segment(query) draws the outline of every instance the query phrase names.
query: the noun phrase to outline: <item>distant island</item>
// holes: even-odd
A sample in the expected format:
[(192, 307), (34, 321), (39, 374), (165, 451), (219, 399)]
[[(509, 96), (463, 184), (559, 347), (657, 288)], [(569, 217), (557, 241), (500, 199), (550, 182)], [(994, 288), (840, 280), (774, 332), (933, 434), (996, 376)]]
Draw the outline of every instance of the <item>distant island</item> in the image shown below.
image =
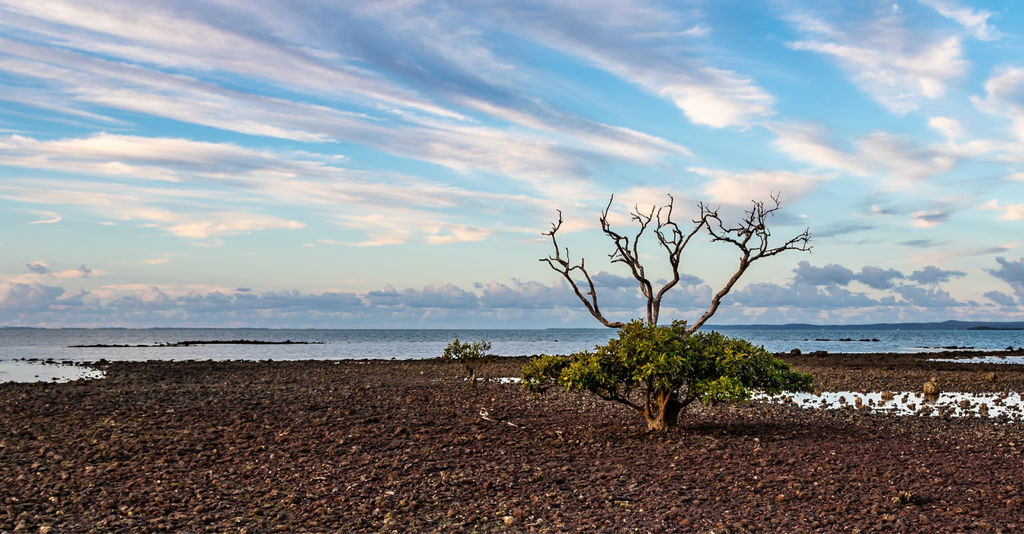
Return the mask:
[(786, 330), (795, 329), (831, 329), (854, 330), (1024, 330), (1024, 322), (972, 321), (949, 320), (940, 322), (894, 323), (883, 323), (848, 325), (820, 325), (800, 323), (795, 323), (779, 325), (765, 324), (735, 325), (715, 325), (710, 327), (723, 329), (736, 328), (750, 328)]
[(323, 342), (311, 341), (294, 341), (290, 340), (280, 341), (271, 341), (249, 340), (240, 339), (238, 340), (196, 340), (151, 344), (138, 344), (134, 345), (122, 344), (101, 344), (79, 345), (69, 345), (69, 348), (153, 348), (178, 347), (187, 347), (199, 345), (260, 345), (323, 344)]

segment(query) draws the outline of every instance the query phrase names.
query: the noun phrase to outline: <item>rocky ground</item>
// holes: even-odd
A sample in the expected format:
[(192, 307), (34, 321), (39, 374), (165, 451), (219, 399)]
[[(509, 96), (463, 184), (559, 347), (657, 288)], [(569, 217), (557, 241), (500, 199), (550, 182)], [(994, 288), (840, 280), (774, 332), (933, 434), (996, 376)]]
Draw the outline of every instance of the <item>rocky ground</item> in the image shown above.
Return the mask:
[[(582, 395), (554, 392), (537, 399), (514, 384), (480, 383), (475, 389), (459, 377), (460, 367), (431, 361), (349, 362), (159, 362), (106, 364), (106, 379), (59, 384), (1, 384), (0, 396), (0, 531), (49, 532), (124, 531), (297, 531), (406, 532), (435, 531), (715, 531), (1005, 531), (1024, 531), (1024, 437), (1020, 423), (882, 415), (854, 409), (826, 411), (757, 403), (736, 406), (690, 408), (679, 429), (666, 435), (643, 435), (640, 417), (626, 409)], [(933, 375), (944, 388), (966, 391), (1024, 391), (1024, 367), (927, 362), (921, 355), (786, 356), (796, 366), (816, 375), (819, 389), (916, 391)], [(514, 377), (525, 360), (503, 359), (488, 365), (483, 375)]]

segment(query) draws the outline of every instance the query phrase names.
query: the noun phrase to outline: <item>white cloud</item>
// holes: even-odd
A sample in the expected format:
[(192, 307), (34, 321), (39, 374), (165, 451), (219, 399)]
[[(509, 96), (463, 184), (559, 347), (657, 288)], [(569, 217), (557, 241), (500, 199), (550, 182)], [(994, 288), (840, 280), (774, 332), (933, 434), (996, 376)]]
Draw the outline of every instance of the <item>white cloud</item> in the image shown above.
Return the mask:
[(955, 144), (958, 138), (962, 137), (962, 129), (960, 125), (956, 120), (946, 117), (931, 117), (929, 120), (929, 125), (933, 128), (942, 133), (950, 144)]
[(211, 201), (216, 204), (216, 198), (211, 199), (201, 192), (147, 188), (79, 181), (50, 182), (51, 188), (40, 188), (38, 180), (16, 180), (0, 186), (0, 197), (21, 202), (32, 203), (59, 204), (82, 207), (97, 216), (108, 217), (112, 216), (125, 221), (141, 221), (149, 225), (162, 228), (175, 235), (193, 239), (241, 234), (266, 229), (295, 229), (304, 227), (302, 223), (273, 216), (241, 212), (211, 205), (198, 209), (194, 207), (179, 211), (158, 207), (157, 203), (174, 201), (190, 203)]
[(1015, 221), (1024, 220), (1024, 203), (1009, 205), (1001, 205), (997, 199), (992, 199), (981, 206), (981, 209), (988, 210), (992, 210), (1001, 212), (1000, 219), (1004, 220)]
[(681, 21), (677, 15), (643, 3), (578, 3), (548, 2), (538, 11), (513, 9), (503, 4), (488, 7), (498, 10), (507, 22), (544, 45), (579, 58), (674, 103), (692, 123), (719, 128), (733, 126), (746, 127), (773, 113), (774, 98), (749, 77), (730, 70), (706, 64), (694, 54), (679, 53), (677, 46), (652, 47), (650, 41), (653, 36), (700, 37), (705, 32), (689, 32), (691, 25), (674, 32)]
[[(889, 189), (903, 189), (911, 182), (916, 182), (951, 171), (966, 153), (966, 149), (941, 145), (921, 146), (906, 137), (880, 131), (867, 134), (853, 139), (851, 147), (843, 148), (822, 128), (804, 124), (772, 124), (767, 127), (778, 136), (772, 143), (775, 148), (797, 161), (812, 164), (819, 168), (833, 169), (861, 176), (876, 176), (879, 184)], [(953, 123), (941, 120), (937, 123), (947, 130), (955, 128)]]
[(882, 132), (877, 132), (858, 139), (856, 143), (861, 158), (868, 162), (876, 162), (877, 167), (904, 180), (917, 181), (948, 172), (954, 168), (958, 160), (953, 153), (933, 147), (922, 147), (914, 144), (906, 138)]
[(30, 222), (27, 224), (54, 224), (62, 221), (61, 215), (55, 212), (49, 211), (39, 211), (35, 213), (39, 216), (43, 217), (42, 219), (38, 219)]
[(929, 126), (941, 133), (946, 140), (945, 150), (933, 148), (936, 152), (944, 153), (945, 157), (954, 158), (968, 158), (993, 154), (1000, 154), (1000, 159), (1007, 159), (1008, 154), (1018, 152), (1020, 147), (1001, 141), (989, 139), (967, 139), (963, 126), (959, 121), (948, 117), (937, 116), (929, 118)]
[[(28, 41), (0, 40), (7, 55), (0, 57), (0, 71), (39, 81), (47, 101), (78, 103), (82, 109), (115, 108), (248, 134), (307, 142), (352, 141), (400, 156), (433, 162), (460, 171), (496, 172), (539, 187), (555, 178), (580, 178), (593, 163), (613, 158), (646, 163), (689, 153), (685, 147), (639, 131), (590, 120), (547, 106), (507, 86), (506, 80), (516, 70), (504, 65), (472, 32), (465, 32), (465, 19), (453, 19), (436, 10), (347, 6), (326, 19), (358, 33), (373, 25), (374, 30), (352, 39), (336, 40), (337, 28), (325, 26), (325, 18), (267, 5), (246, 6), (246, 12), (223, 18), (214, 8), (185, 10), (116, 2), (59, 2), (46, 8), (28, 2), (11, 8), (20, 28), (62, 43), (63, 47), (41, 46)], [(219, 85), (224, 74), (271, 84), (327, 104), (318, 104), (248, 92)], [(437, 70), (431, 75), (409, 72), (377, 47), (390, 47), (391, 42)], [(479, 111), (524, 127), (529, 131), (485, 126), (454, 108), (469, 105), (468, 111)], [(460, 17), (484, 16), (466, 5)], [(267, 29), (270, 34), (252, 32), (247, 21)], [(123, 61), (109, 61), (96, 56), (108, 54)], [(422, 92), (398, 85), (405, 80)], [(429, 92), (453, 105), (443, 106)]]
[[(212, 9), (175, 9), (169, 6), (118, 1), (57, 1), (44, 5), (37, 2), (6, 2), (9, 11), (20, 16), (16, 19), (19, 26), (55, 38), (67, 47), (116, 56), (135, 62), (163, 67), (184, 67), (202, 71), (221, 69), (321, 93), (343, 91), (391, 105), (456, 118), (458, 114), (443, 108), (362, 69), (342, 63), (325, 61), (325, 56), (313, 50), (294, 45), (282, 45), (282, 40), (246, 34), (243, 25), (235, 27), (222, 20), (217, 23)], [(239, 13), (238, 21), (258, 14), (268, 17), (282, 16), (280, 11), (268, 12), (251, 5), (247, 17)]]
[(440, 228), (437, 233), (426, 236), (426, 244), (443, 244), (472, 241), (478, 241), (483, 240), (491, 236), (494, 232), (488, 229), (464, 225), (447, 225)]
[(781, 171), (777, 170), (751, 170), (744, 172), (735, 172), (697, 167), (689, 167), (688, 171), (709, 179), (703, 187), (703, 191), (713, 202), (734, 205), (746, 205), (752, 200), (763, 200), (773, 193), (782, 194), (787, 201), (793, 201), (801, 198), (832, 177), (821, 173)]
[(486, 239), (494, 234), (494, 230), (474, 226), (436, 222), (436, 218), (431, 213), (419, 210), (394, 207), (384, 212), (345, 215), (338, 218), (338, 224), (344, 227), (360, 229), (367, 233), (368, 239), (350, 244), (359, 247), (369, 247), (399, 245), (412, 241), (420, 241), (432, 245), (441, 245), (454, 243), (479, 241)]
[(960, 39), (956, 37), (934, 38), (914, 33), (904, 27), (901, 14), (897, 12), (875, 16), (867, 21), (845, 20), (835, 25), (809, 15), (794, 15), (789, 18), (808, 38), (790, 43), (792, 49), (815, 52), (834, 58), (857, 86), (893, 113), (903, 114), (918, 108), (921, 100), (938, 98), (944, 94), (948, 81), (963, 74), (968, 66), (963, 57)]
[[(175, 138), (154, 138), (101, 133), (86, 137), (43, 141), (21, 136), (0, 137), (0, 163), (27, 169), (53, 170), (76, 175), (85, 174), (88, 179), (70, 180), (56, 178), (13, 180), (0, 186), (0, 196), (17, 201), (80, 206), (97, 215), (157, 225), (178, 236), (197, 239), (271, 229), (296, 229), (304, 223), (253, 211), (286, 205), (318, 210), (347, 227), (375, 232), (379, 236), (363, 242), (370, 245), (393, 244), (422, 239), (434, 244), (481, 240), (493, 234), (494, 230), (467, 223), (451, 210), (458, 205), (462, 212), (485, 212), (492, 216), (496, 205), (515, 210), (547, 208), (551, 202), (522, 195), (474, 191), (403, 175), (352, 170), (337, 165), (345, 161), (309, 153), (256, 150), (229, 143), (214, 143)], [(594, 193), (576, 194), (578, 185), (570, 179), (552, 186), (550, 194), (574, 193), (567, 198), (585, 199)], [(175, 183), (174, 188), (161, 182)]]
[(827, 168), (845, 171), (858, 175), (864, 175), (868, 173), (866, 162), (860, 160), (858, 156), (839, 149), (834, 146), (835, 141), (829, 138), (828, 133), (819, 127), (807, 124), (770, 124), (766, 126), (778, 137), (772, 142), (775, 148), (796, 160), (810, 164), (820, 168)]
[(705, 67), (697, 71), (700, 77), (690, 78), (681, 76), (675, 79), (662, 80), (654, 73), (635, 73), (639, 81), (659, 94), (672, 100), (684, 113), (691, 122), (718, 128), (733, 126), (747, 126), (759, 119), (771, 115), (774, 99), (770, 94), (757, 86), (749, 79), (732, 72), (710, 67)]
[(305, 227), (303, 223), (293, 220), (287, 220), (270, 216), (242, 213), (232, 213), (218, 213), (213, 220), (194, 220), (179, 222), (168, 227), (169, 231), (176, 236), (194, 239), (203, 239), (213, 236), (226, 236), (249, 233), (262, 230), (275, 229), (299, 229)]
[[(1007, 117), (1011, 119), (1014, 132), (1019, 141), (1024, 141), (1024, 68), (1011, 66), (1001, 68), (985, 82), (986, 94), (984, 98), (972, 95), (971, 100), (980, 111), (998, 117)], [(1021, 147), (1017, 146), (1018, 154)]]
[(943, 16), (958, 23), (978, 39), (984, 41), (992, 41), (1001, 38), (1000, 32), (988, 24), (988, 19), (993, 16), (992, 12), (985, 10), (974, 10), (956, 5), (955, 3), (941, 0), (917, 0), (922, 4), (933, 8)]

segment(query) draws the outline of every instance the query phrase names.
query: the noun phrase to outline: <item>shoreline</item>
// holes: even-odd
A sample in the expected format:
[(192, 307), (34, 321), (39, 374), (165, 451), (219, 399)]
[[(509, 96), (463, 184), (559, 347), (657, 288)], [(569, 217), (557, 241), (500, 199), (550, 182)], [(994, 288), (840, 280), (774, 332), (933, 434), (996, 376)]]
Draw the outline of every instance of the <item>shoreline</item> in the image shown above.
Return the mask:
[[(1004, 424), (977, 418), (908, 417), (855, 410), (812, 410), (763, 402), (689, 409), (675, 431), (663, 436), (643, 436), (637, 414), (586, 395), (552, 391), (538, 399), (514, 385), (482, 382), (474, 389), (461, 378), (461, 367), (432, 360), (164, 361), (105, 363), (105, 379), (62, 383), (0, 383), (0, 417), (8, 433), (0, 437), (0, 481), (9, 498), (0, 505), (0, 532), (21, 529), (156, 531), (394, 531), (469, 530), (558, 532), (575, 531), (832, 531), (840, 529), (949, 530), (1019, 530), (1024, 506), (1021, 423)], [(946, 390), (1024, 391), (1024, 366), (932, 362), (924, 355), (784, 355), (795, 367), (815, 373), (818, 389), (915, 391), (934, 374)], [(502, 358), (484, 366), (484, 377), (516, 376), (526, 358)]]

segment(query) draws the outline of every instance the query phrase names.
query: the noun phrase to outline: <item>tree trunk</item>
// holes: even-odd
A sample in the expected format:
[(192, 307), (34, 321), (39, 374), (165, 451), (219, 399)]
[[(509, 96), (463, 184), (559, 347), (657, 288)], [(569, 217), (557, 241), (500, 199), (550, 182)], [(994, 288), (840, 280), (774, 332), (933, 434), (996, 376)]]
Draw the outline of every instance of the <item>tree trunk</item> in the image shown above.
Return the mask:
[(678, 400), (676, 391), (670, 391), (666, 392), (658, 392), (655, 398), (656, 402), (653, 413), (645, 413), (645, 418), (647, 422), (649, 432), (659, 432), (663, 433), (676, 426), (679, 415), (685, 405)]

